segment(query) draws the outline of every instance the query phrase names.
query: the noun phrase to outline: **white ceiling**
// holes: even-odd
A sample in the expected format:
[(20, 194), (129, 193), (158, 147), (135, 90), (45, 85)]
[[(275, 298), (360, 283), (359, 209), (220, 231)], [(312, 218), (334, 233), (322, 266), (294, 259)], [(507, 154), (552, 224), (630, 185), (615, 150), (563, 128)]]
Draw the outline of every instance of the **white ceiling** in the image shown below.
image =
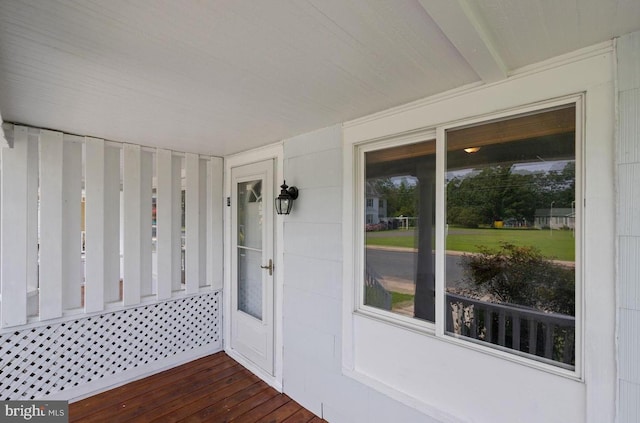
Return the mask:
[(474, 82), (490, 82), (506, 77), (512, 70), (640, 29), (640, 0), (178, 0), (0, 0), (0, 111), (4, 120), (100, 138), (223, 156), (256, 147), (368, 114)]

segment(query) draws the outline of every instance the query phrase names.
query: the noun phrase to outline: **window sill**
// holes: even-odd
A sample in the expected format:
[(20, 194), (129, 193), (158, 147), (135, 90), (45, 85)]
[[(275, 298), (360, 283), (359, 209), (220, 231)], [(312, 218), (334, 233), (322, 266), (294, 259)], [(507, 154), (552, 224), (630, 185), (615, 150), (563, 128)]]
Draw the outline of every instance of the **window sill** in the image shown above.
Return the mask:
[[(577, 382), (584, 383), (584, 379), (577, 370), (573, 370), (565, 369), (552, 364), (549, 364), (515, 354), (507, 349), (503, 350), (481, 344), (457, 335), (444, 334), (440, 336), (436, 334), (435, 325), (431, 323), (418, 321), (412, 322), (406, 320), (416, 320), (408, 317), (394, 315), (390, 316), (386, 312), (372, 311), (368, 307), (354, 311), (353, 318), (363, 318), (390, 326), (413, 333), (420, 336), (426, 336), (434, 340), (463, 348), (469, 351), (483, 354), (514, 363), (557, 376), (572, 380)], [(355, 366), (357, 369), (357, 362)]]
[(364, 306), (354, 312), (354, 315), (372, 319), (378, 321), (403, 329), (409, 330), (421, 334), (435, 336), (435, 324), (430, 322), (421, 320), (411, 317), (398, 314), (368, 306)]

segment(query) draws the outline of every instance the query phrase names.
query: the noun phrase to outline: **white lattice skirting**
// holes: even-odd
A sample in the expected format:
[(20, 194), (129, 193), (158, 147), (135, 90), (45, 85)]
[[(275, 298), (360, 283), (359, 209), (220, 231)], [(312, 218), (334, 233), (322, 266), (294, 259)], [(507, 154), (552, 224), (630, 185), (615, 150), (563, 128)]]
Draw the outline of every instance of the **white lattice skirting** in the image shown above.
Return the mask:
[(25, 329), (0, 335), (0, 395), (3, 400), (38, 399), (96, 381), (137, 369), (208, 346), (220, 346), (220, 292), (212, 292), (206, 294), (137, 307), (54, 324)]

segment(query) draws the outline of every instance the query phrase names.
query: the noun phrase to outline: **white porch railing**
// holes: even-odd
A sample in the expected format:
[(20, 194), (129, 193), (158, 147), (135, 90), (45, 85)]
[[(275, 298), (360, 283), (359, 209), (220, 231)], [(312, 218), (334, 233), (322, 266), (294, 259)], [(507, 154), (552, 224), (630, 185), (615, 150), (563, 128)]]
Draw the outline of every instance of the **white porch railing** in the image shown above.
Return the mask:
[(367, 268), (365, 275), (365, 304), (374, 307), (386, 310), (391, 310), (392, 306), (392, 294), (387, 290), (384, 287), (379, 281), (380, 277), (373, 269)]
[(144, 305), (56, 322), (9, 330), (0, 333), (0, 396), (1, 400), (56, 399), (71, 399), (101, 390), (197, 357), (221, 350), (221, 293), (216, 291)]
[[(14, 148), (0, 148), (0, 269), (0, 329), (58, 318), (71, 314), (92, 313), (167, 299), (222, 287), (222, 176), (222, 158), (150, 148), (4, 123), (3, 130)], [(156, 253), (152, 247), (152, 197), (156, 196)], [(184, 231), (185, 235), (184, 254), (181, 245)]]
[[(486, 302), (447, 292), (446, 297), (447, 310), (446, 317), (446, 331), (451, 334), (458, 335), (497, 346), (503, 349), (538, 357), (542, 360), (550, 360), (556, 364), (560, 363), (569, 369), (575, 365), (575, 317), (556, 313), (548, 313), (510, 304), (502, 304)], [(367, 268), (365, 274), (365, 304), (385, 310), (392, 310), (392, 295), (379, 281), (380, 277), (372, 268)]]
[(482, 341), (512, 350), (536, 356), (572, 367), (575, 363), (575, 317), (556, 313), (548, 313), (507, 304), (499, 304), (486, 302), (455, 294), (447, 293), (446, 298), (448, 309), (446, 324), (446, 330), (451, 333)]

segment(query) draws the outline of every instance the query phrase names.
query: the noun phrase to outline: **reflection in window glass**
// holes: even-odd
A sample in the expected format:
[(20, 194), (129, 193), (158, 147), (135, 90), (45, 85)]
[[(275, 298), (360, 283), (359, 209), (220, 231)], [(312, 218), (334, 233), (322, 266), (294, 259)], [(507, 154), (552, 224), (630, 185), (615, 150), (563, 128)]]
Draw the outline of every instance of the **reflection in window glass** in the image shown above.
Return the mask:
[(375, 151), (365, 153), (365, 185), (364, 200), (366, 245), (365, 256), (364, 304), (373, 307), (433, 322), (435, 321), (435, 269), (434, 265), (435, 187), (435, 140)]
[(263, 292), (261, 264), (262, 254), (263, 207), (262, 198), (262, 180), (238, 183), (237, 190), (238, 195), (237, 210), (237, 255), (238, 259), (237, 276), (238, 309), (258, 319), (262, 320), (262, 306)]
[(446, 329), (448, 333), (571, 369), (575, 366), (575, 295), (576, 196), (575, 107), (571, 106), (469, 127), (447, 131), (446, 183)]

